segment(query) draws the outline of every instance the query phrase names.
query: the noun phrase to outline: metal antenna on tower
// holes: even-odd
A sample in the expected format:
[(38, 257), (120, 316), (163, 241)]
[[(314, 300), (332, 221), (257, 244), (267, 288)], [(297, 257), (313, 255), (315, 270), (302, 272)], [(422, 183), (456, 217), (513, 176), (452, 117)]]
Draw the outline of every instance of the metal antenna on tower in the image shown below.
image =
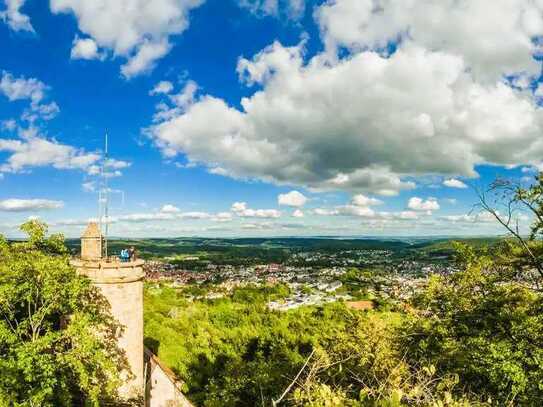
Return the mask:
[(106, 130), (104, 143), (105, 143), (104, 153), (100, 167), (100, 178), (98, 192), (98, 208), (99, 228), (104, 238), (103, 255), (107, 260), (108, 252), (108, 242), (109, 220), (109, 201), (108, 174), (107, 170), (108, 162), (108, 136)]
[(108, 169), (115, 168), (116, 161), (109, 158), (108, 138), (108, 134), (106, 130), (104, 138), (104, 150), (100, 166), (100, 176), (98, 192), (98, 219), (100, 231), (104, 240), (102, 255), (107, 259), (108, 255), (108, 244), (110, 219), (109, 215), (110, 207), (110, 194), (120, 194), (121, 202), (121, 207), (124, 207), (125, 201), (125, 195), (124, 191), (117, 189), (111, 189), (109, 186), (109, 178), (112, 176), (117, 176), (121, 173), (118, 171), (112, 172)]
[(106, 130), (105, 137), (105, 146), (104, 159), (102, 167), (102, 173), (104, 185), (104, 204), (105, 224), (104, 243), (105, 257), (107, 260), (108, 254), (108, 242), (109, 220), (109, 215), (108, 178), (107, 166), (108, 164), (108, 135)]

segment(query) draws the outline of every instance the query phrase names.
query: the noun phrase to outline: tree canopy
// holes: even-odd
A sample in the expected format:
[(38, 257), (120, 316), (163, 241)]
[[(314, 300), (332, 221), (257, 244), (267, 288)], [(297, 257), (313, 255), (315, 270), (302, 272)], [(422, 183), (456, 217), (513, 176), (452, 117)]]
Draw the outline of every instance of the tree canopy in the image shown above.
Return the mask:
[(116, 400), (116, 391), (120, 383), (119, 372), (126, 366), (126, 360), (117, 347), (115, 335), (119, 327), (109, 313), (109, 304), (91, 284), (88, 279), (78, 275), (69, 262), (68, 254), (61, 235), (46, 236), (47, 230), (45, 225), (37, 221), (29, 221), (20, 227), (28, 236), (27, 241), (11, 242), (0, 236), (0, 373), (0, 406), (70, 406), (84, 403), (98, 405)]

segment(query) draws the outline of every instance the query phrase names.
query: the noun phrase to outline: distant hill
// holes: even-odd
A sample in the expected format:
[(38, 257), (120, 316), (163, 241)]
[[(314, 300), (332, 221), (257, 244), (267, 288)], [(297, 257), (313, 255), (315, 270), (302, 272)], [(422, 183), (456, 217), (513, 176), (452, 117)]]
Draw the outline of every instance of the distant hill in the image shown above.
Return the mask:
[[(327, 251), (352, 250), (389, 250), (394, 251), (419, 250), (436, 255), (440, 253), (449, 254), (453, 251), (453, 241), (462, 241), (478, 247), (495, 244), (499, 239), (494, 237), (482, 238), (372, 238), (297, 237), (282, 238), (165, 238), (131, 239), (114, 238), (109, 240), (109, 253), (114, 254), (119, 252), (122, 248), (134, 246), (143, 258), (161, 258), (174, 255), (193, 254), (205, 254), (227, 255), (243, 257), (262, 257), (269, 260), (280, 260), (282, 254), (294, 251)], [(73, 253), (78, 253), (80, 248), (80, 239), (67, 239), (67, 245)]]

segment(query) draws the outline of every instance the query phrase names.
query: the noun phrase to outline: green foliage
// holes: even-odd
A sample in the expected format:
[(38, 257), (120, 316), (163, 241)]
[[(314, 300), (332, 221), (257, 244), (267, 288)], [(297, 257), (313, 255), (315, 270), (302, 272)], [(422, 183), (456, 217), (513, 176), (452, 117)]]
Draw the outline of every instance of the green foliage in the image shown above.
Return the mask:
[(541, 294), (518, 283), (509, 281), (501, 266), (489, 254), (477, 254), (472, 247), (458, 245), (459, 257), (464, 266), (464, 270), (447, 277), (432, 277), (427, 290), (417, 299), (416, 306), (423, 314), (413, 319), (407, 338), (408, 356), (414, 361), (435, 365), (439, 373), (457, 375), (461, 390), (475, 395), (482, 401), (489, 399), (500, 405), (517, 404), (537, 406), (543, 404), (543, 299)]
[(203, 406), (271, 406), (307, 362), (308, 366), (302, 373), (297, 384), (280, 405), (333, 406), (398, 405), (395, 400), (419, 402), (438, 399), (436, 395), (442, 395), (442, 401), (456, 382), (435, 377), (435, 372), (419, 373), (403, 359), (403, 348), (398, 340), (404, 328), (405, 317), (398, 313), (378, 312), (361, 312), (349, 310), (341, 302), (320, 307), (303, 307), (286, 312), (268, 311), (265, 302), (289, 293), (281, 286), (239, 288), (230, 297), (212, 301), (188, 302), (181, 291), (162, 286), (160, 295), (153, 295), (146, 289), (145, 330), (146, 342), (186, 383), (185, 389), (196, 404)]
[(31, 220), (20, 227), (28, 236), (27, 241), (9, 244), (4, 238), (0, 238), (0, 406), (70, 406), (81, 400), (99, 406), (100, 400), (115, 399), (116, 389), (120, 383), (118, 373), (127, 364), (117, 348), (114, 333), (118, 327), (106, 310), (106, 302), (85, 278), (78, 276), (69, 263), (62, 236), (54, 235), (46, 238), (47, 227), (42, 223)]
[[(266, 305), (267, 301), (287, 296), (289, 292), (285, 286), (278, 285), (259, 288), (251, 287), (236, 289), (230, 298), (198, 302), (189, 302), (176, 290), (164, 286), (160, 295), (150, 295), (146, 289), (145, 304), (145, 331), (148, 343), (158, 348), (158, 354), (186, 383), (189, 396), (198, 404), (204, 406), (250, 406), (263, 398), (269, 406), (272, 398), (287, 385), (313, 348), (326, 337), (329, 342), (347, 327), (351, 313), (340, 304), (329, 305), (323, 308), (303, 308), (283, 313), (269, 311)], [(176, 309), (182, 312), (170, 312)]]

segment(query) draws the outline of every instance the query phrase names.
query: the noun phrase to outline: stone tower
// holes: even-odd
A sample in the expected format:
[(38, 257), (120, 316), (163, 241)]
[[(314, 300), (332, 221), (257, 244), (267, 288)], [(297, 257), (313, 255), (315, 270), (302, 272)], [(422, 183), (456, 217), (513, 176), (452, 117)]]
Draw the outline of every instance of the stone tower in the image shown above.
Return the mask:
[(82, 236), (81, 241), (81, 259), (72, 260), (72, 264), (80, 274), (88, 277), (95, 286), (99, 288), (111, 307), (110, 311), (114, 318), (125, 328), (118, 338), (119, 347), (125, 352), (133, 377), (132, 381), (126, 379), (120, 390), (120, 395), (127, 398), (131, 397), (142, 396), (144, 392), (144, 358), (143, 335), (143, 281), (144, 273), (142, 267), (143, 261), (120, 262), (117, 257), (104, 258), (102, 249), (103, 241), (98, 224), (91, 222)]

